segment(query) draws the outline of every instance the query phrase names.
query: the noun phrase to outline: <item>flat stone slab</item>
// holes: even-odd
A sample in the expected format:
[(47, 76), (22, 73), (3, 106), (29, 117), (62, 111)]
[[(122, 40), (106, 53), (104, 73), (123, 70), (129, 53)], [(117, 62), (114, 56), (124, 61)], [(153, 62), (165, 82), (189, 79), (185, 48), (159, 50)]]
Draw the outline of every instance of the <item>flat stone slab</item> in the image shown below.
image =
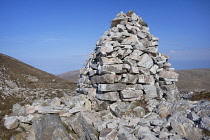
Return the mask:
[(113, 84), (98, 84), (98, 90), (101, 91), (120, 91), (125, 89), (126, 88), (126, 84), (120, 83), (115, 83)]
[(117, 73), (122, 73), (123, 64), (116, 64), (114, 65), (105, 65), (101, 66), (100, 70), (99, 68), (99, 73), (103, 74), (104, 73), (114, 73), (112, 72)]
[(96, 94), (96, 98), (100, 100), (107, 101), (116, 101), (120, 100), (120, 97), (118, 92), (105, 92), (107, 93)]
[(137, 99), (141, 99), (143, 96), (143, 91), (141, 90), (124, 90), (120, 92), (120, 94), (123, 100), (124, 99), (133, 99), (131, 98)]

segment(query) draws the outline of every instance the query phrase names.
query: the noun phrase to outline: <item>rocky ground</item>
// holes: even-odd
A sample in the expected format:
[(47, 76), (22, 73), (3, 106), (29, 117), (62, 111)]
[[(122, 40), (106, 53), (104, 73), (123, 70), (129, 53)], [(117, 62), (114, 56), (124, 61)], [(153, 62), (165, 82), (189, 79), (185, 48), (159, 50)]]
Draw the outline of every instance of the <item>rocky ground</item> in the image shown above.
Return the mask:
[(189, 140), (210, 139), (210, 101), (189, 101), (186, 94), (185, 98), (175, 103), (165, 101), (155, 104), (155, 101), (144, 103), (140, 101), (133, 101), (129, 103), (123, 102), (117, 102), (107, 105), (103, 102), (92, 103), (87, 95), (79, 94), (74, 96), (72, 95), (65, 94), (65, 96), (60, 98), (56, 97), (52, 99), (48, 99), (44, 100), (43, 98), (36, 100), (31, 104), (24, 105), (22, 106), (18, 104), (13, 105), (12, 114), (4, 116), (4, 126), (8, 129), (14, 129), (17, 133), (13, 135), (11, 139), (28, 139), (32, 140), (48, 139), (82, 139), (117, 140), (133, 140), (137, 139), (146, 140), (171, 139), (175, 140), (185, 139)]
[(13, 104), (19, 103), (20, 105), (31, 104), (36, 99), (42, 98), (45, 99), (57, 97), (63, 97), (65, 93), (66, 94), (73, 94), (73, 91), (77, 85), (70, 82), (57, 77), (53, 75), (40, 70), (33, 67), (13, 58), (0, 53), (0, 138), (8, 140), (12, 135), (16, 133), (16, 131), (14, 130), (9, 130), (4, 127), (4, 119), (3, 119), (6, 114), (11, 114), (12, 110)]

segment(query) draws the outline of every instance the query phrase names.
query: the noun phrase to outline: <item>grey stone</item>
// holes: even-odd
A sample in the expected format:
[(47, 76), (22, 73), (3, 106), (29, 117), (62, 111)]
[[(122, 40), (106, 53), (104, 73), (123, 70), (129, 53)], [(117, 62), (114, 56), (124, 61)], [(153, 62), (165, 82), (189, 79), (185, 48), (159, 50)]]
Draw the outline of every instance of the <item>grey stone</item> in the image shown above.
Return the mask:
[(139, 19), (139, 18), (134, 12), (131, 16), (131, 20), (135, 20), (135, 21)]
[(154, 84), (155, 80), (153, 76), (151, 75), (140, 74), (142, 75), (138, 75), (138, 83), (149, 84)]
[(123, 65), (121, 64), (116, 64), (114, 65), (104, 65), (100, 67), (102, 68), (99, 68), (99, 72), (100, 74), (107, 73), (113, 73), (111, 72), (118, 73), (122, 73), (122, 69)]
[(177, 114), (173, 114), (173, 116), (168, 120), (171, 121), (171, 126), (175, 132), (183, 138), (190, 139), (201, 139), (202, 137), (202, 131), (195, 127), (194, 128), (194, 123), (190, 120), (185, 117), (179, 113), (175, 113)]
[(131, 68), (131, 66), (129, 64), (123, 64), (123, 69), (126, 69), (128, 72)]
[[(65, 104), (66, 105), (71, 108), (73, 108), (75, 106), (79, 107), (77, 106), (83, 106), (85, 103), (84, 99), (87, 98), (85, 97), (87, 96), (82, 94), (78, 96), (68, 97), (62, 98), (62, 100)], [(94, 94), (95, 93), (96, 95), (96, 89), (92, 88), (86, 88), (86, 91), (87, 89), (89, 94)]]
[(158, 42), (156, 41), (152, 41), (151, 43), (150, 41), (150, 46), (158, 46)]
[(19, 124), (18, 117), (16, 116), (12, 116), (8, 117), (5, 119), (4, 126), (8, 129), (12, 129), (16, 128)]
[(113, 27), (121, 23), (122, 21), (126, 21), (128, 18), (129, 17), (125, 17), (123, 18), (115, 19), (111, 21), (111, 27)]
[(145, 38), (147, 36), (142, 32), (141, 31), (137, 33), (137, 36), (141, 39)]
[(34, 100), (32, 106), (37, 106), (45, 104), (45, 102), (44, 98), (42, 98)]
[(14, 104), (12, 110), (12, 115), (17, 116), (25, 116), (26, 114), (26, 112), (25, 107), (18, 104)]
[(134, 117), (137, 115), (135, 114), (137, 113), (133, 112), (133, 108), (136, 106), (133, 104), (122, 102), (117, 102), (110, 105), (110, 110), (114, 116), (121, 117), (119, 118), (124, 117)]
[(133, 51), (129, 56), (129, 58), (139, 61), (141, 58), (140, 56), (144, 53), (143, 52), (139, 50), (134, 49)]
[(153, 65), (150, 69), (151, 74), (156, 74), (157, 72), (158, 66), (157, 65)]
[(113, 64), (122, 64), (122, 60), (118, 59), (117, 57), (113, 58), (111, 58), (101, 57), (100, 60), (100, 65)]
[(89, 99), (85, 99), (85, 109), (91, 111), (89, 110), (93, 110), (92, 109), (91, 105), (92, 107), (91, 102)]
[(123, 57), (129, 58), (127, 57), (125, 57), (132, 53), (131, 49), (125, 49), (123, 53)]
[(11, 88), (13, 89), (17, 87), (18, 87), (16, 83), (11, 80), (5, 80), (6, 85)]
[(159, 140), (159, 138), (155, 137), (149, 129), (148, 127), (144, 126), (139, 126), (141, 127), (137, 128), (137, 132), (136, 130), (135, 135), (140, 139), (144, 139), (147, 140), (145, 139), (152, 140)]
[(196, 114), (193, 112), (189, 112), (191, 113), (187, 114), (187, 118), (191, 119), (189, 120), (197, 121), (200, 117)]
[(208, 116), (206, 116), (202, 118), (201, 121), (201, 128), (203, 128), (209, 131), (210, 131), (210, 117)]
[(39, 106), (38, 109), (38, 113), (42, 114), (55, 113), (53, 114), (58, 113), (60, 112), (60, 110), (56, 110), (51, 106)]
[(165, 86), (161, 86), (163, 90), (164, 93), (164, 97), (169, 101), (175, 102), (180, 100), (179, 94), (180, 94), (176, 86), (177, 85), (163, 85)]
[(29, 121), (28, 117), (24, 116), (19, 116), (18, 119), (19, 121), (25, 123), (29, 123)]
[(154, 99), (150, 99), (149, 101), (148, 99), (147, 105), (148, 103), (147, 107), (150, 112), (152, 112), (157, 106), (160, 102), (158, 100)]
[(42, 118), (33, 120), (32, 126), (35, 134), (35, 138), (38, 139), (43, 139), (50, 140), (48, 139), (54, 140), (59, 139), (68, 140), (70, 139), (68, 134), (64, 126), (63, 126), (61, 121), (57, 115), (52, 115), (46, 114), (48, 115), (44, 115)]
[(139, 140), (133, 135), (135, 134), (131, 134), (119, 133), (118, 135), (118, 139), (123, 140)]
[(139, 100), (143, 98), (143, 91), (141, 90), (122, 90), (120, 93), (122, 99), (128, 101), (128, 100), (132, 101), (134, 97), (135, 100), (139, 99), (137, 100)]
[(98, 132), (100, 132), (104, 129), (106, 128), (107, 122), (99, 120), (100, 121), (97, 121), (93, 122), (93, 125)]
[[(156, 126), (161, 126), (164, 122), (164, 120), (163, 119), (159, 119), (157, 120), (152, 120), (151, 119), (150, 124)], [(165, 119), (165, 121), (166, 121), (166, 120)]]
[(72, 117), (68, 118), (67, 122), (68, 124), (69, 125), (70, 125), (74, 132), (80, 137), (86, 136), (85, 135), (85, 130), (84, 132), (83, 127), (81, 123), (79, 122), (78, 118), (79, 112), (78, 115), (77, 113), (75, 117)]
[(115, 82), (116, 74), (114, 73), (110, 73), (112, 74), (106, 74), (99, 76), (101, 77), (101, 81), (98, 83), (114, 83)]
[(124, 90), (126, 87), (126, 85), (122, 83), (115, 83), (113, 84), (98, 84), (98, 90), (101, 91), (115, 91)]
[(56, 97), (52, 99), (48, 102), (47, 103), (46, 105), (49, 106), (60, 106), (61, 104), (61, 99), (60, 99), (57, 97)]
[(139, 121), (140, 123), (141, 119), (142, 118), (137, 117), (133, 117), (129, 120), (129, 124), (127, 125), (136, 127)]
[(113, 140), (117, 138), (118, 132), (114, 129), (110, 128), (106, 128), (104, 129), (100, 132), (99, 139), (100, 140)]
[(139, 66), (147, 68), (151, 68), (153, 64), (153, 60), (151, 58), (148, 54), (143, 54), (142, 57), (141, 61), (140, 59), (139, 62), (136, 64)]
[(127, 135), (129, 134), (133, 134), (135, 130), (135, 128), (131, 126), (125, 125), (121, 125), (123, 126), (120, 126), (118, 131), (120, 135), (121, 134), (123, 133)]
[(138, 74), (139, 72), (139, 68), (137, 67), (133, 67), (132, 65), (130, 72), (132, 74)]
[(122, 83), (126, 83), (135, 84), (137, 82), (138, 76), (131, 74), (123, 74), (124, 79), (123, 77), (121, 81)]
[(111, 121), (107, 123), (106, 127), (108, 128), (117, 129), (118, 125), (118, 121), (116, 120), (111, 120)]
[(208, 101), (200, 101), (197, 105), (192, 108), (193, 111), (196, 112), (197, 115), (202, 118), (206, 116), (210, 116), (210, 102)]
[(170, 78), (177, 79), (179, 75), (173, 71), (160, 71), (159, 73), (159, 77), (162, 78), (167, 78), (172, 79)]
[(86, 110), (84, 107), (73, 107), (73, 108), (69, 110), (69, 113), (73, 114), (76, 113), (83, 111), (87, 111)]
[(141, 74), (150, 75), (150, 70), (146, 68), (142, 67), (139, 67), (139, 71)]
[(124, 39), (121, 43), (123, 45), (134, 45), (138, 43), (139, 42), (137, 36), (135, 35), (131, 35), (131, 36)]
[(97, 114), (89, 111), (85, 111), (87, 112), (83, 112), (79, 113), (78, 120), (81, 124), (83, 128), (84, 132), (85, 130), (85, 135), (87, 139), (97, 140), (97, 138), (98, 140), (97, 135), (99, 135), (95, 128), (92, 126), (93, 122), (97, 121), (101, 120), (100, 119)]
[(146, 92), (145, 97), (146, 100), (152, 99), (157, 97), (157, 93), (155, 85), (143, 85), (144, 90), (145, 94)]
[(126, 57), (124, 60), (124, 64), (128, 64), (128, 65), (136, 67), (137, 65), (136, 61)]
[(105, 46), (101, 46), (99, 50), (102, 54), (106, 54), (112, 52), (113, 50), (113, 46), (111, 44), (107, 43), (105, 44), (103, 45)]
[(107, 101), (116, 101), (120, 100), (120, 97), (118, 92), (107, 92), (103, 93), (100, 93), (96, 94), (96, 98), (100, 100)]

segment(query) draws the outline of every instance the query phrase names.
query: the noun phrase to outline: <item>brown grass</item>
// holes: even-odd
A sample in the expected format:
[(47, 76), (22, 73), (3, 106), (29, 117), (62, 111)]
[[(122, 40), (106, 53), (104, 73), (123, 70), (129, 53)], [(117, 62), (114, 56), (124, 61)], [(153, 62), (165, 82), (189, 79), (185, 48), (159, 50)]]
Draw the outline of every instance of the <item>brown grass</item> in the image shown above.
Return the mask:
[(197, 92), (194, 94), (193, 95), (190, 99), (192, 101), (205, 100), (210, 101), (210, 91), (203, 91), (201, 92)]
[(210, 131), (206, 129), (202, 129), (204, 134), (206, 135), (204, 136), (210, 136)]
[(8, 140), (12, 135), (20, 133), (14, 130), (16, 129), (9, 130), (4, 127), (4, 119), (3, 119), (5, 115), (8, 115), (12, 113), (12, 109), (11, 111), (13, 104), (18, 103), (20, 103), (23, 99), (12, 96), (6, 97), (8, 98), (3, 99), (1, 95), (3, 94), (1, 92), (0, 95), (0, 103), (4, 103), (3, 102), (6, 104), (1, 104), (0, 107), (0, 112), (1, 110), (0, 117), (0, 138), (2, 138), (2, 140)]
[(132, 105), (133, 103), (135, 107), (140, 106), (145, 109), (145, 113), (148, 113), (149, 111), (147, 107), (146, 106), (148, 105), (147, 101), (143, 100), (137, 100), (132, 103)]

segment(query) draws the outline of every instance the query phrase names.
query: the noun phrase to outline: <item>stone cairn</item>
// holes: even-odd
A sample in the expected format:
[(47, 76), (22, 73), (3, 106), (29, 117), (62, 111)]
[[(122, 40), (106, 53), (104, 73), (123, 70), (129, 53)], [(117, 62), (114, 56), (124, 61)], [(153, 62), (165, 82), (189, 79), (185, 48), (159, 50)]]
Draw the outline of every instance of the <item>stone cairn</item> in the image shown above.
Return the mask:
[(67, 140), (71, 139), (84, 140), (172, 140), (185, 140), (209, 140), (210, 137), (202, 133), (202, 129), (207, 132), (210, 131), (210, 101), (200, 101), (194, 102), (187, 100), (179, 100), (179, 93), (174, 83), (177, 79), (178, 75), (173, 70), (168, 62), (168, 56), (161, 54), (157, 52), (158, 39), (150, 34), (146, 23), (132, 11), (125, 14), (121, 12), (117, 16), (112, 22), (111, 27), (98, 41), (94, 52), (90, 57), (81, 73), (78, 85), (78, 92), (83, 93), (77, 95), (64, 93), (64, 97), (43, 100), (43, 98), (34, 101), (32, 105), (26, 105), (22, 106), (18, 104), (13, 105), (11, 116), (6, 115), (4, 125), (8, 129), (16, 129), (17, 133), (13, 135), (10, 139), (25, 139), (29, 140), (58, 139)]
[(96, 97), (96, 100), (113, 102), (120, 101), (128, 101), (143, 100), (148, 101), (152, 99), (172, 101), (173, 102), (179, 100), (179, 92), (175, 84), (178, 79), (178, 74), (174, 72), (174, 68), (170, 68), (171, 64), (167, 62), (169, 58), (169, 56), (162, 54), (158, 52), (158, 38), (154, 37), (149, 31), (149, 28), (146, 22), (144, 22), (140, 16), (136, 15), (133, 11), (129, 11), (126, 15), (121, 11), (111, 22), (111, 28), (97, 41), (95, 50), (94, 51), (86, 62), (84, 68), (80, 70), (80, 78), (78, 82), (78, 87), (77, 92), (88, 95), (94, 98)]

